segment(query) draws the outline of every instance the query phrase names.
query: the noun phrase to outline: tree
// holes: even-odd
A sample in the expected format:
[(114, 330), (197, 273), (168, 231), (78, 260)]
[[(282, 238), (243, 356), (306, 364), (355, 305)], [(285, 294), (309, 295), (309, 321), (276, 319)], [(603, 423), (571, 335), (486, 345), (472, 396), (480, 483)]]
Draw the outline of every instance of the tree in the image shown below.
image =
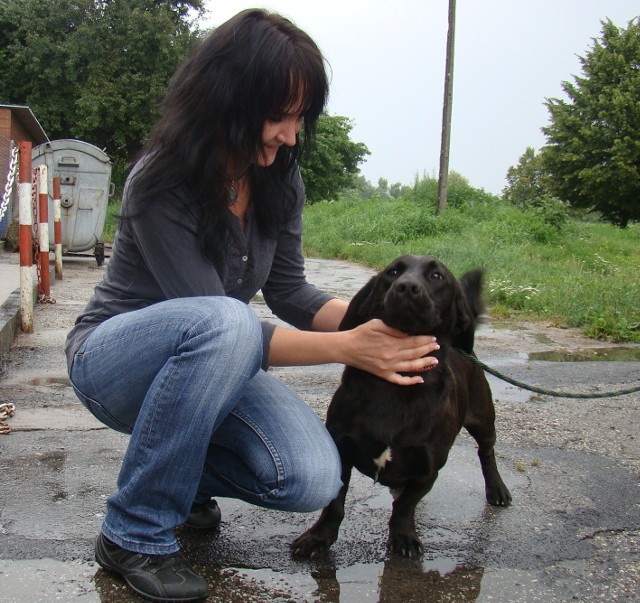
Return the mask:
[(576, 207), (582, 207), (600, 212), (603, 218), (623, 228), (632, 220), (640, 218), (640, 101), (640, 20), (636, 18), (629, 23), (627, 29), (619, 28), (610, 21), (602, 22), (602, 35), (600, 40), (594, 39), (592, 47), (585, 57), (580, 58), (583, 76), (574, 76), (574, 82), (563, 82), (562, 87), (569, 101), (553, 98), (547, 100), (551, 123), (543, 129), (548, 143), (542, 150), (544, 166), (550, 176), (549, 185), (553, 193)]
[(507, 176), (508, 185), (503, 190), (503, 198), (521, 209), (532, 210), (532, 215), (537, 215), (545, 222), (559, 230), (565, 225), (569, 217), (569, 211), (568, 204), (552, 195), (548, 186), (548, 175), (545, 171), (542, 154), (536, 152), (532, 147), (528, 147), (525, 152), (520, 158), (517, 166), (512, 166), (508, 169)]
[(364, 143), (351, 141), (349, 134), (353, 127), (353, 121), (343, 116), (330, 116), (323, 113), (318, 122), (315, 145), (309, 156), (303, 159), (300, 167), (306, 191), (307, 202), (311, 204), (323, 200), (331, 200), (336, 199), (342, 190), (355, 185), (355, 178), (359, 173), (359, 166), (370, 152)]
[(398, 182), (396, 182), (389, 186), (389, 195), (395, 199), (399, 198), (406, 192), (411, 188)]
[(503, 190), (503, 195), (505, 199), (515, 205), (522, 207), (535, 203), (535, 200), (549, 193), (545, 181), (545, 173), (541, 154), (536, 154), (534, 147), (528, 147), (525, 152), (519, 159), (517, 166), (512, 166), (508, 169), (506, 178), (508, 184)]
[(50, 138), (79, 138), (104, 149), (114, 161), (114, 177), (122, 178), (126, 166), (141, 147), (157, 114), (157, 107), (170, 77), (199, 35), (190, 29), (203, 10), (203, 0), (47, 0), (13, 0), (0, 5), (0, 103), (30, 105)]

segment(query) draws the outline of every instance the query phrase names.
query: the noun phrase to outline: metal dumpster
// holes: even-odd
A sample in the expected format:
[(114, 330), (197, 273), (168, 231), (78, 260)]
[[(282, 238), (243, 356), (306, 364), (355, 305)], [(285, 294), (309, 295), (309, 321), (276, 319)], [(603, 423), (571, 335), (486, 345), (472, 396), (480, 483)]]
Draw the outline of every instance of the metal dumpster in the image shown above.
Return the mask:
[(112, 166), (109, 156), (97, 147), (83, 141), (68, 139), (61, 139), (42, 144), (32, 149), (32, 164), (34, 168), (43, 164), (47, 166), (49, 198), (49, 226), (51, 250), (54, 250), (53, 226), (54, 214), (52, 177), (60, 177), (61, 187), (61, 214), (62, 248), (64, 254), (82, 252), (93, 249), (99, 266), (104, 262), (104, 245), (102, 238), (106, 216), (108, 199), (112, 192), (110, 179)]

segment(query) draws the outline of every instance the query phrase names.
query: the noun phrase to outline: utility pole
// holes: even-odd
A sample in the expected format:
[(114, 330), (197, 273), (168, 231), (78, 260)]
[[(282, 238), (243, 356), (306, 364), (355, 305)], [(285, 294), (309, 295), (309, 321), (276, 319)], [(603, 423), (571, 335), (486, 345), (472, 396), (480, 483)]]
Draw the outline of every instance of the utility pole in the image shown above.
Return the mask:
[(453, 93), (454, 58), (455, 36), (455, 24), (456, 0), (449, 0), (448, 30), (446, 56), (445, 78), (442, 127), (440, 160), (438, 189), (437, 212), (438, 214), (444, 211), (447, 205), (447, 198), (449, 163), (451, 122)]

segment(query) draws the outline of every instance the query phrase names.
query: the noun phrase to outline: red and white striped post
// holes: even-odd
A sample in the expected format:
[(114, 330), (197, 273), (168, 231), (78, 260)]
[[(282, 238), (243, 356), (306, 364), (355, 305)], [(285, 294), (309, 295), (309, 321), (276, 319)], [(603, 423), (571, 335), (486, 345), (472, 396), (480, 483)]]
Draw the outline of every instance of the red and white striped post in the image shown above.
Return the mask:
[(20, 310), (22, 331), (29, 333), (33, 331), (33, 316), (34, 306), (33, 283), (33, 250), (32, 231), (33, 223), (32, 200), (32, 163), (31, 156), (32, 146), (31, 142), (24, 141), (19, 144), (20, 155), (19, 160), (19, 241), (20, 263)]
[(62, 247), (61, 213), (61, 179), (57, 176), (53, 178), (53, 192), (54, 214), (54, 233), (55, 255), (55, 270), (56, 278), (63, 280)]
[(39, 219), (38, 232), (39, 254), (39, 267), (40, 271), (39, 286), (39, 297), (49, 298), (51, 293), (50, 288), (50, 267), (49, 252), (50, 248), (49, 237), (48, 204), (48, 173), (47, 166), (43, 164), (38, 169), (38, 197), (39, 205), (38, 209)]

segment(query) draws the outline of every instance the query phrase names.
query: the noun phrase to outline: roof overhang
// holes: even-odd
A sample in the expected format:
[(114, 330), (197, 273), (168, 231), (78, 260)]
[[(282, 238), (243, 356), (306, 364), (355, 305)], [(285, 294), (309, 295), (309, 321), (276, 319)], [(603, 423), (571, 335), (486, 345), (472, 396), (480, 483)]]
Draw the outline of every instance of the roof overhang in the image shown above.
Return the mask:
[(32, 138), (35, 145), (41, 144), (49, 141), (48, 137), (41, 125), (31, 110), (28, 106), (14, 105), (8, 105), (0, 104), (0, 109), (9, 109), (14, 117), (15, 116)]

